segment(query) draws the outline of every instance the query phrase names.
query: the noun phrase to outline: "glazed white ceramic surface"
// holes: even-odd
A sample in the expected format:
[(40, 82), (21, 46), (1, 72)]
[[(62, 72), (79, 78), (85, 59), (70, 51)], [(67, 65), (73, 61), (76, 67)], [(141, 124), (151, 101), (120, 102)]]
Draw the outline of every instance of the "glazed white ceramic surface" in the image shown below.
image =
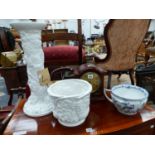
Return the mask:
[(121, 86), (117, 86), (112, 89), (112, 94), (120, 97), (123, 98), (131, 100), (140, 100), (147, 97), (145, 96), (147, 95), (145, 91), (144, 89), (143, 91), (143, 89), (136, 86), (128, 85), (119, 85)]
[(54, 107), (51, 101), (50, 97), (47, 93), (47, 87), (45, 86), (41, 86), (39, 83), (39, 78), (37, 72), (40, 70), (44, 69), (44, 55), (41, 44), (41, 31), (45, 26), (45, 24), (43, 23), (23, 22), (25, 23), (20, 22), (22, 23), (12, 23), (11, 26), (17, 30), (20, 34), (22, 45), (24, 52), (24, 59), (26, 63), (27, 67), (28, 82), (31, 92), (31, 94), (26, 103), (23, 110), (26, 115), (33, 117), (38, 117), (46, 115), (52, 112)]
[(51, 98), (52, 103), (54, 103), (54, 108), (53, 113), (54, 117), (58, 119), (59, 123), (63, 125), (68, 127), (72, 127), (77, 126), (83, 123), (88, 115), (89, 111), (90, 99), (90, 93), (92, 90), (92, 86), (86, 81), (78, 79), (69, 79), (67, 80), (63, 80), (59, 81), (54, 84), (51, 85), (47, 90)]
[(148, 92), (144, 89), (140, 87), (128, 84), (121, 84), (123, 85), (114, 86), (111, 91), (111, 93), (112, 101), (105, 93), (105, 95), (107, 98), (109, 100), (114, 104), (118, 111), (122, 113), (122, 114), (129, 115), (133, 115), (137, 114), (137, 112), (143, 108), (146, 103), (148, 99)]

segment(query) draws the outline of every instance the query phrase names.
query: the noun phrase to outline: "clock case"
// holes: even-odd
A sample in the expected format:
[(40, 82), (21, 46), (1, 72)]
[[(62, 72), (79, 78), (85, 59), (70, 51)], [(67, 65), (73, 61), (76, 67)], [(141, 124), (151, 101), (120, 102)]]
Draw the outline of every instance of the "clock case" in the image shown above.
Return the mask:
[(98, 101), (105, 100), (104, 93), (103, 94), (104, 86), (104, 79), (105, 71), (101, 68), (98, 67), (93, 64), (84, 64), (82, 65), (81, 65), (77, 68), (74, 70), (74, 74), (76, 78), (80, 78), (81, 80), (82, 75), (84, 75), (86, 73), (90, 72), (95, 73), (99, 76), (100, 80), (100, 84), (98, 90), (95, 91), (97, 92), (91, 93), (91, 101)]

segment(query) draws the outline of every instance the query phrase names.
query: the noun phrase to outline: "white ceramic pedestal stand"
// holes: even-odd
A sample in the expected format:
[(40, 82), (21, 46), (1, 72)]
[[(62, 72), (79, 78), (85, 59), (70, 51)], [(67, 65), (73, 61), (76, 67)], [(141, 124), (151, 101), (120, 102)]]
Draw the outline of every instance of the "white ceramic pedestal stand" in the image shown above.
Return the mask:
[(28, 82), (31, 92), (31, 94), (24, 106), (23, 110), (26, 115), (33, 117), (38, 117), (46, 115), (52, 112), (54, 107), (51, 101), (50, 97), (47, 92), (47, 87), (45, 86), (41, 86), (39, 83), (39, 78), (37, 72), (40, 70), (44, 69), (44, 54), (41, 45), (41, 30), (45, 27), (45, 23), (22, 22), (20, 23), (12, 23), (11, 26), (17, 30), (20, 34), (22, 43), (22, 45), (24, 52), (24, 59), (26, 62), (27, 66)]

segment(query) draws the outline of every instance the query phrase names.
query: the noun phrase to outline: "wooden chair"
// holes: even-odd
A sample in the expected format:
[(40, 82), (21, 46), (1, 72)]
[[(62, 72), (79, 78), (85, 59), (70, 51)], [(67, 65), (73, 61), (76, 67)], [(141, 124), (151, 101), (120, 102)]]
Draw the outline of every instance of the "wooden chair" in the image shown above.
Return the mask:
[(110, 20), (110, 21), (105, 28), (104, 34), (106, 46), (107, 48), (107, 57), (103, 60), (99, 59), (96, 55), (96, 60), (97, 66), (98, 66), (102, 68), (106, 71), (107, 71), (108, 77), (108, 86), (106, 87), (110, 88), (111, 86), (111, 79), (112, 73), (129, 73), (130, 79), (131, 79), (131, 83), (134, 84), (134, 80), (133, 76), (135, 63), (136, 55), (138, 49), (143, 40), (145, 35), (148, 30), (149, 24), (150, 24), (150, 20), (146, 19), (132, 19), (134, 20), (128, 19), (118, 19), (114, 20)]
[(74, 41), (78, 43), (77, 46), (65, 45), (54, 46), (48, 47), (43, 47), (43, 49), (45, 56), (45, 66), (57, 66), (57, 67), (69, 65), (79, 65), (83, 63), (84, 63), (85, 59), (85, 54), (83, 48), (82, 50), (83, 38), (81, 27), (81, 20), (78, 20), (78, 33), (73, 33), (59, 32), (53, 33), (50, 35), (46, 36), (42, 36), (42, 40), (43, 44), (44, 42), (55, 41), (55, 39), (58, 43), (58, 41), (67, 40), (67, 42), (70, 41)]
[(71, 65), (75, 65), (82, 64), (84, 60), (84, 55), (85, 57), (84, 50), (82, 48), (82, 36), (77, 35), (79, 34), (65, 33), (53, 33), (51, 37), (47, 40), (43, 40), (44, 43), (45, 41), (49, 42), (49, 40), (70, 40), (79, 42), (78, 46), (64, 45), (59, 45), (47, 47), (44, 47), (43, 49), (45, 56), (45, 66), (55, 66)]

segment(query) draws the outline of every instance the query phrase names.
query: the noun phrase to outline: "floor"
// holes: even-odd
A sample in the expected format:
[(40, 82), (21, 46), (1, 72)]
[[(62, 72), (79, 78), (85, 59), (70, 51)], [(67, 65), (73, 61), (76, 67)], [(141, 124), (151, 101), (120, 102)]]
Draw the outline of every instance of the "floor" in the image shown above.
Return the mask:
[[(112, 79), (111, 86), (112, 87), (116, 85), (124, 83), (128, 83), (131, 84), (130, 80), (129, 75), (125, 74), (122, 74), (120, 78), (118, 78), (118, 75), (112, 75)], [(105, 82), (104, 83), (105, 87), (107, 87), (107, 75), (105, 78)]]

